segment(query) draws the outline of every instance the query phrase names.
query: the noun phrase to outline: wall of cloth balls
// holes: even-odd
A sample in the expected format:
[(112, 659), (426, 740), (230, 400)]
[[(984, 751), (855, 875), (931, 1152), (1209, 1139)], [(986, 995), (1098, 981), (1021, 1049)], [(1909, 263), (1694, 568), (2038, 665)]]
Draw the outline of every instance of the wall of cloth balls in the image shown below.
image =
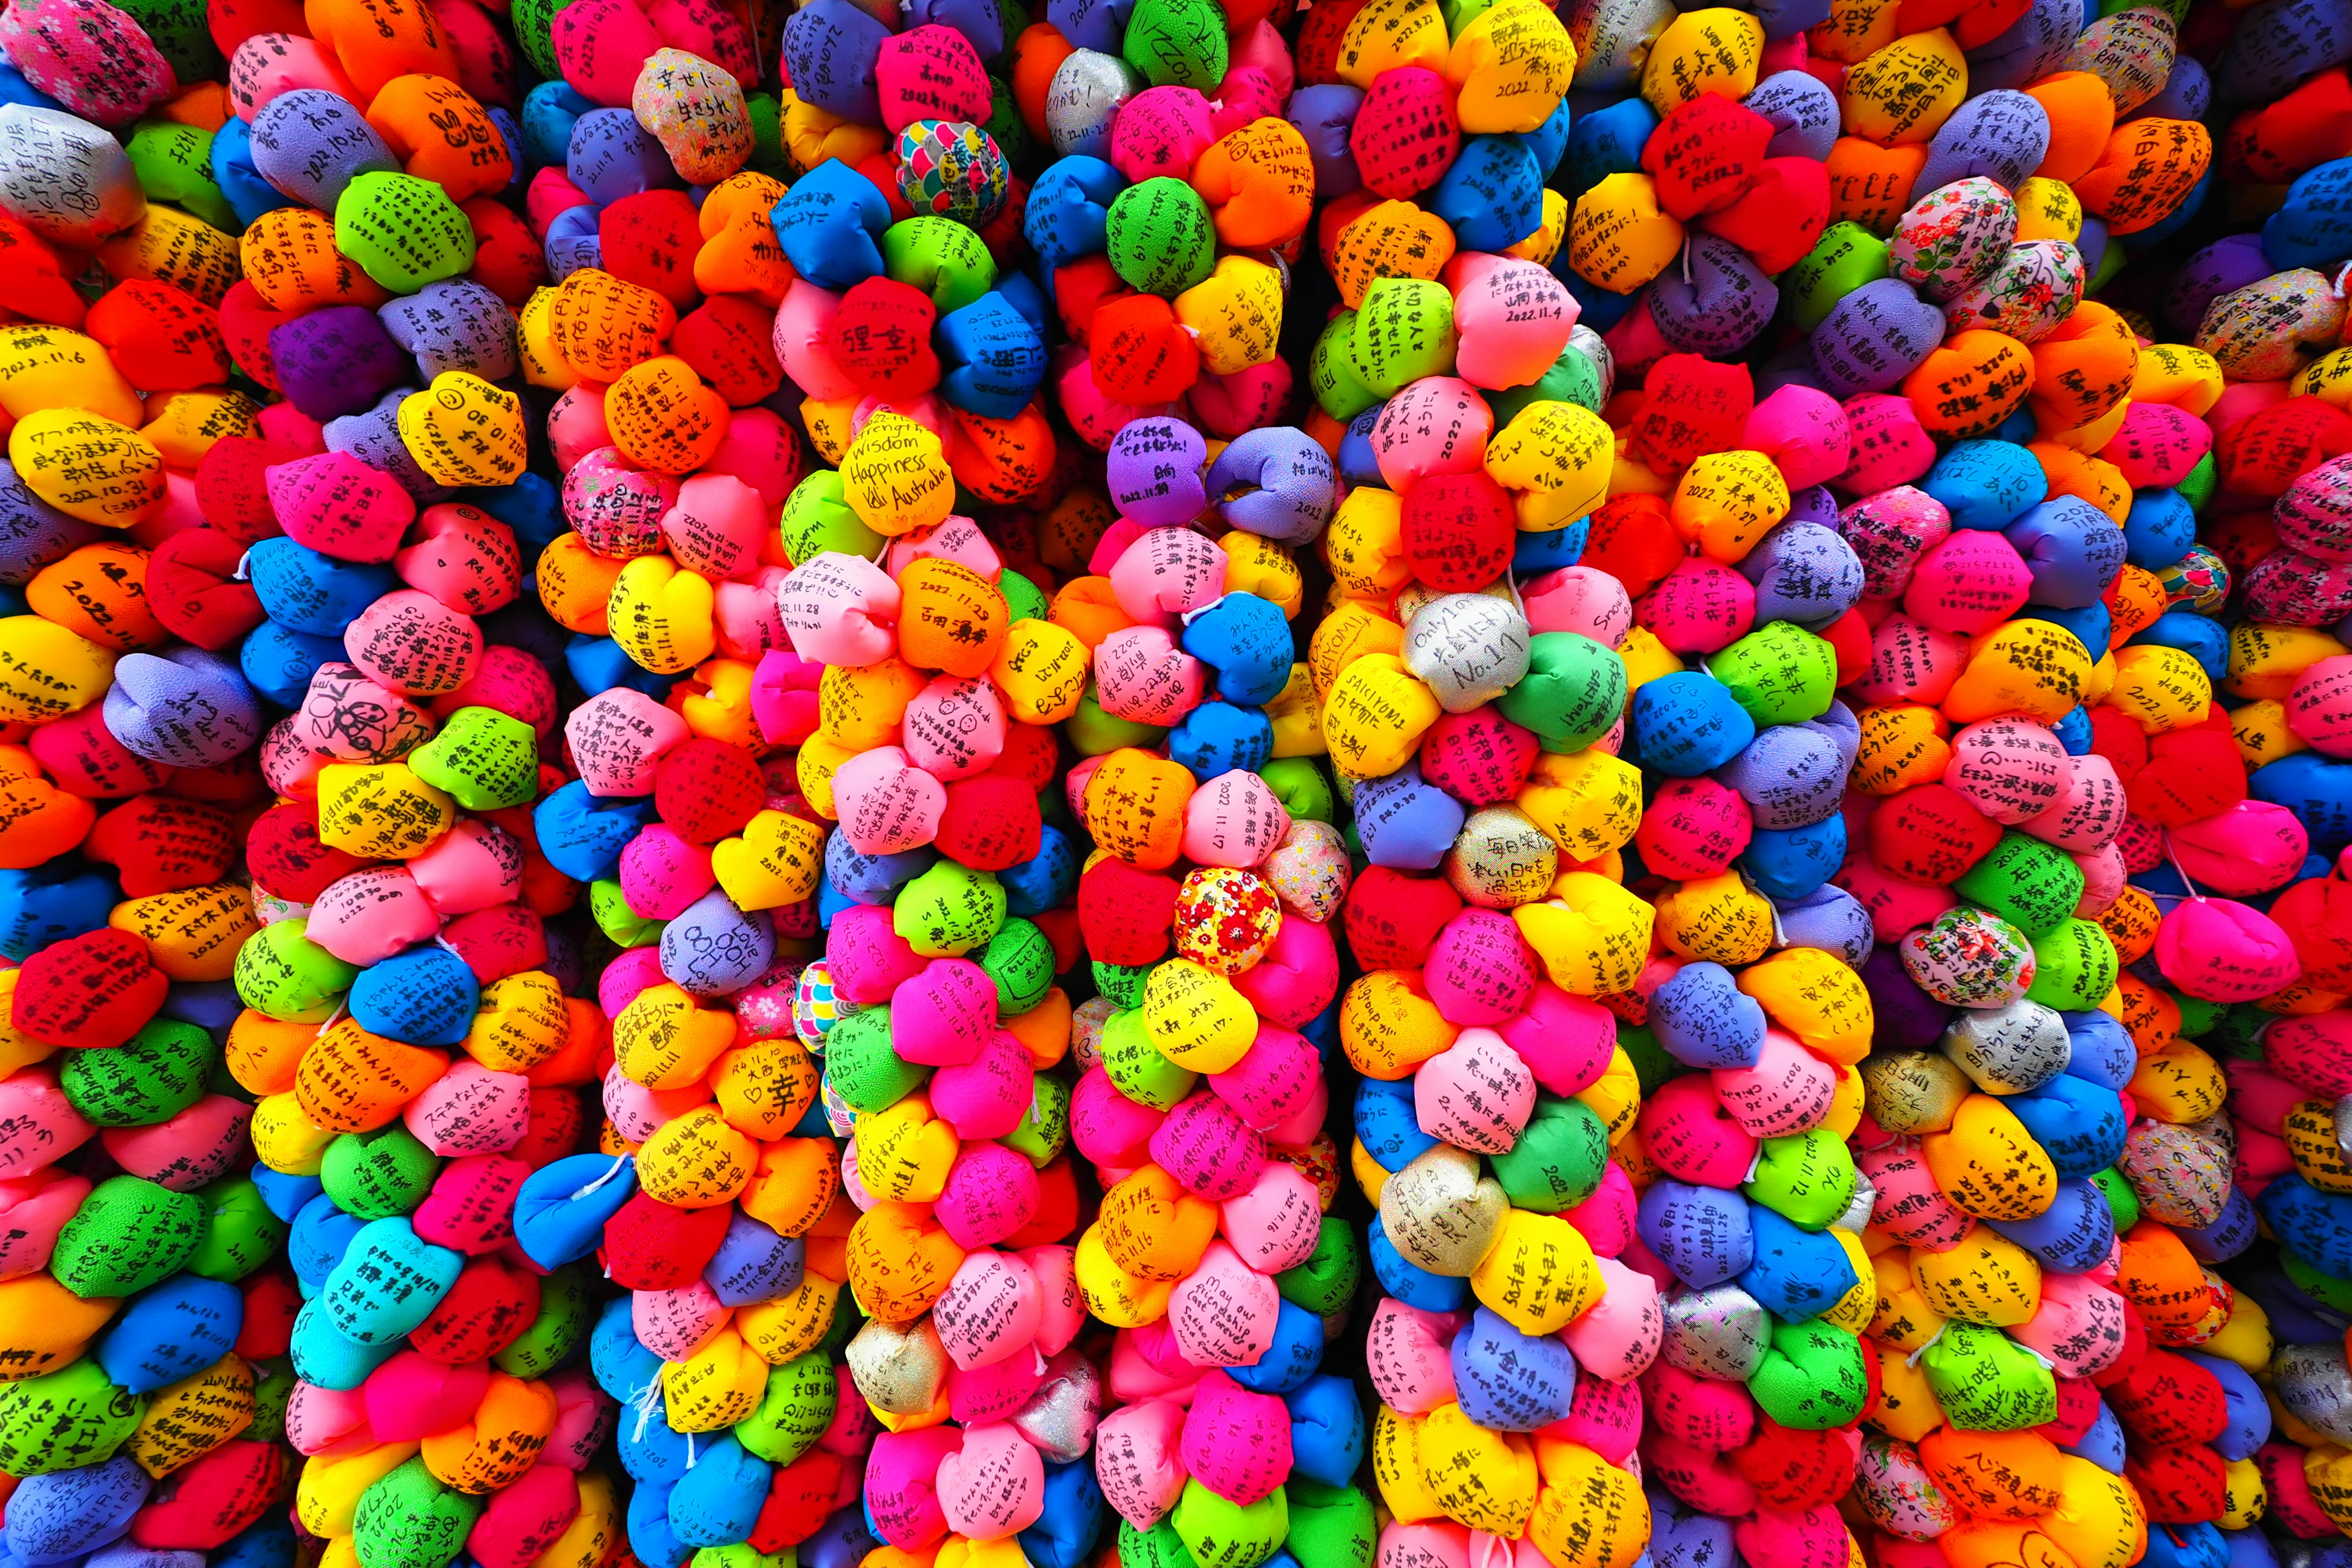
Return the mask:
[(0, 42), (0, 1568), (2352, 1568), (2352, 0), (4, 0)]

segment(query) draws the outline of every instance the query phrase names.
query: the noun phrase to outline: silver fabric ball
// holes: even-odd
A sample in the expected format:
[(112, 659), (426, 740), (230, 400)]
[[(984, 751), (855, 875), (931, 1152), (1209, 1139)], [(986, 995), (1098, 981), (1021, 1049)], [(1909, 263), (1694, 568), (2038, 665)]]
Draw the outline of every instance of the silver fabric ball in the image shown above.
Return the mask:
[(1095, 1429), (1101, 1416), (1104, 1395), (1100, 1373), (1092, 1362), (1073, 1345), (1048, 1359), (1043, 1381), (1022, 1408), (1007, 1419), (1049, 1462), (1068, 1463), (1085, 1458), (1091, 1449)]
[(1070, 55), (1057, 68), (1049, 84), (1045, 110), (1048, 136), (1057, 154), (1108, 158), (1113, 124), (1121, 107), (1146, 86), (1142, 78), (1119, 57), (1082, 48)]
[(1718, 1381), (1745, 1382), (1759, 1369), (1769, 1347), (1770, 1320), (1764, 1307), (1740, 1287), (1727, 1282), (1701, 1290), (1685, 1290), (1664, 1300), (1665, 1330), (1660, 1355), (1666, 1363), (1694, 1375)]
[(1964, 1010), (1946, 1029), (1938, 1046), (1984, 1092), (1999, 1096), (2026, 1093), (2042, 1086), (2063, 1073), (2073, 1049), (2063, 1018), (2056, 1011), (2042, 1004), (2021, 998), (1998, 1007)]
[(1412, 673), (1429, 686), (1446, 712), (1466, 713), (1498, 699), (1528, 675), (1532, 635), (1524, 613), (1511, 601), (1483, 594), (1449, 594), (1435, 599), (1412, 615), (1406, 629), (1402, 658)]
[(0, 107), (0, 206), (44, 239), (74, 249), (89, 249), (136, 224), (146, 211), (146, 196), (123, 148), (106, 130), (67, 112), (19, 104)]
[(2345, 1347), (2340, 1340), (2319, 1343), (2284, 1346), (2275, 1351), (2273, 1362), (2273, 1389), (2290, 1415), (2339, 1444), (2352, 1445), (2352, 1365), (2347, 1365)]

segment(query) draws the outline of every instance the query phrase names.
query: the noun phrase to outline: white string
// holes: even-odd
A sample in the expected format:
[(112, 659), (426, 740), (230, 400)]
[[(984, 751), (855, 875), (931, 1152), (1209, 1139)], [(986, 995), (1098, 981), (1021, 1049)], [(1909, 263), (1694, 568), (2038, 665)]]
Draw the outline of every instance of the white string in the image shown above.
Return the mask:
[(347, 1005), (345, 1001), (339, 1000), (334, 1011), (314, 1034), (314, 1039), (321, 1037), (339, 1022), (346, 1016)]
[(661, 1380), (658, 1373), (651, 1381), (630, 1395), (630, 1401), (637, 1409), (637, 1418), (633, 1433), (633, 1441), (642, 1441), (652, 1410), (654, 1398), (660, 1391)]
[(594, 1192), (612, 1180), (628, 1162), (629, 1155), (624, 1154), (615, 1158), (612, 1166), (599, 1177), (570, 1194), (571, 1201), (576, 1201)]
[(1906, 1356), (1906, 1366), (1916, 1369), (1921, 1357), (1942, 1338), (1948, 1325), (1948, 1321), (1939, 1325), (1928, 1340)]

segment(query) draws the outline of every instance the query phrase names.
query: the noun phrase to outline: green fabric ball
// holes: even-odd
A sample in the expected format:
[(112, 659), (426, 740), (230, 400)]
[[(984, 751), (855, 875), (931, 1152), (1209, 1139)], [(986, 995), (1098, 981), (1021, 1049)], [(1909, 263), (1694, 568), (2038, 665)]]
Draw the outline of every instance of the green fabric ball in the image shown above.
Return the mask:
[(365, 1222), (411, 1213), (426, 1198), (443, 1162), (396, 1121), (373, 1131), (342, 1134), (328, 1145), (319, 1175), (327, 1196), (341, 1210)]
[(2120, 973), (2120, 959), (2106, 931), (2095, 921), (2069, 918), (2050, 933), (2032, 942), (2036, 959), (2036, 976), (2025, 994), (2029, 999), (2065, 1013), (2095, 1009), (2113, 989)]
[(590, 889), (590, 907), (592, 917), (604, 935), (616, 946), (625, 949), (656, 945), (659, 941), (667, 921), (638, 915), (627, 903), (621, 883), (614, 878), (593, 881)]
[(1585, 1203), (1597, 1192), (1606, 1173), (1609, 1155), (1608, 1129), (1598, 1114), (1581, 1101), (1542, 1093), (1528, 1123), (1510, 1151), (1490, 1157), (1493, 1172), (1514, 1207), (1554, 1215)]
[(1763, 1362), (1746, 1387), (1764, 1414), (1780, 1426), (1801, 1430), (1824, 1430), (1848, 1425), (1859, 1418), (1869, 1391), (1860, 1340), (1845, 1330), (1814, 1320), (1796, 1324), (1774, 1321)]
[(461, 1553), (465, 1540), (485, 1506), (484, 1500), (457, 1491), (434, 1477), (420, 1456), (407, 1460), (370, 1485), (361, 1496), (353, 1516), (353, 1542), (362, 1568), (445, 1568)]
[(1216, 244), (1213, 220), (1203, 198), (1184, 181), (1160, 175), (1129, 186), (1113, 200), (1108, 211), (1107, 232), (1109, 260), (1120, 279), (1139, 291), (1171, 299), (1207, 279), (1214, 266)]
[(1100, 1037), (1104, 1070), (1122, 1096), (1161, 1111), (1171, 1110), (1192, 1089), (1198, 1076), (1167, 1058), (1150, 1038), (1139, 1009), (1117, 1011), (1104, 1023)]
[(1954, 1321), (1948, 1322), (1941, 1336), (1921, 1352), (1920, 1364), (1937, 1400), (1956, 1430), (2011, 1432), (2043, 1425), (2056, 1418), (2056, 1391), (2052, 1371), (2032, 1352), (1996, 1329)]
[(1223, 80), (1229, 69), (1230, 57), (1224, 14), (1212, 0), (1139, 0), (1130, 14), (1121, 46), (1121, 58), (1153, 86), (1189, 86), (1210, 93)]
[(1355, 1487), (1332, 1487), (1294, 1472), (1283, 1489), (1288, 1495), (1289, 1526), (1286, 1549), (1303, 1568), (1370, 1568), (1375, 1553), (1378, 1528), (1371, 1498)]
[(838, 1020), (825, 1037), (824, 1077), (837, 1095), (856, 1112), (877, 1114), (920, 1089), (933, 1069), (900, 1058), (892, 1042), (890, 1007), (886, 1004), (868, 1006)]
[(1088, 681), (1076, 711), (1063, 726), (1064, 732), (1082, 756), (1100, 756), (1125, 748), (1150, 750), (1159, 747), (1168, 733), (1168, 729), (1115, 718), (1101, 710), (1095, 683)]
[(1801, 331), (1811, 332), (1842, 299), (1870, 283), (1890, 276), (1888, 245), (1852, 220), (1830, 224), (1810, 252), (1780, 278), (1781, 295), (1790, 304), (1792, 321)]
[(1209, 1489), (1196, 1479), (1188, 1479), (1170, 1519), (1188, 1555), (1199, 1568), (1256, 1568), (1279, 1551), (1286, 1536), (1288, 1524), (1287, 1497), (1281, 1486), (1252, 1505), (1238, 1505)]
[(1635, 1068), (1642, 1096), (1646, 1099), (1671, 1079), (1690, 1070), (1666, 1052), (1646, 1026), (1630, 1024), (1621, 1020), (1616, 1025), (1616, 1043), (1624, 1051)]
[(1537, 634), (1530, 639), (1528, 673), (1495, 703), (1505, 717), (1535, 733), (1543, 751), (1565, 755), (1579, 752), (1610, 731), (1622, 713), (1628, 696), (1623, 659), (1612, 649), (1579, 633), (1556, 632)]
[(1051, 601), (1044, 591), (1029, 578), (1015, 571), (1007, 568), (1000, 574), (998, 588), (1006, 600), (1009, 622), (1029, 619), (1045, 620), (1050, 617)]
[(1377, 397), (1391, 397), (1412, 381), (1451, 372), (1458, 344), (1453, 322), (1453, 295), (1443, 284), (1420, 279), (1381, 278), (1370, 284), (1356, 312), (1345, 352), (1352, 376)]
[(1806, 1132), (1761, 1140), (1756, 1172), (1742, 1188), (1747, 1196), (1808, 1231), (1825, 1229), (1853, 1204), (1859, 1179), (1845, 1139), (1823, 1127)]
[(893, 930), (921, 957), (961, 956), (989, 942), (1002, 928), (1006, 918), (1007, 896), (996, 876), (942, 858), (902, 887), (893, 904)]
[[(137, 21), (166, 60), (172, 65), (179, 83), (184, 86), (225, 76), (226, 66), (210, 33), (207, 6), (191, 0), (125, 0), (116, 6)], [(239, 233), (244, 226), (232, 217), (228, 223), (215, 225), (233, 234)], [(150, 120), (145, 125), (160, 123)]]
[(996, 984), (999, 1016), (1009, 1017), (1026, 1013), (1042, 1002), (1053, 984), (1055, 958), (1052, 944), (1035, 924), (1025, 919), (1012, 916), (973, 959)]
[(1776, 621), (1740, 638), (1707, 660), (1708, 673), (1726, 687), (1760, 729), (1769, 725), (1801, 722), (1824, 714), (1834, 696), (1836, 671), (1834, 652), (1824, 640), (1790, 622)]
[(437, 182), (397, 173), (372, 171), (353, 176), (338, 197), (334, 214), (335, 247), (379, 285), (397, 294), (415, 293), (430, 283), (460, 276), (474, 264), (476, 243), (470, 221)]
[(1330, 417), (1343, 424), (1383, 399), (1363, 383), (1349, 362), (1349, 353), (1358, 312), (1344, 309), (1326, 323), (1309, 353), (1308, 384), (1318, 406)]
[(883, 537), (870, 529), (848, 504), (838, 469), (821, 468), (801, 480), (786, 497), (780, 525), (786, 557), (796, 566), (821, 553), (835, 552), (872, 558), (883, 546)]
[(1259, 769), (1259, 777), (1268, 785), (1294, 821), (1311, 820), (1330, 823), (1336, 816), (1336, 800), (1330, 782), (1314, 760), (1305, 757), (1276, 758)]
[(1354, 1225), (1345, 1220), (1327, 1215), (1320, 1223), (1316, 1247), (1307, 1260), (1275, 1276), (1279, 1295), (1319, 1317), (1329, 1318), (1345, 1309), (1353, 1300), (1362, 1277), (1363, 1249)]
[(2112, 1165), (2094, 1173), (2091, 1178), (2109, 1207), (2118, 1235), (2128, 1232), (2141, 1218), (2141, 1206), (2137, 1194), (2126, 1177)]
[(1496, 429), (1501, 429), (1528, 405), (1538, 401), (1557, 401), (1580, 406), (1598, 414), (1605, 401), (1603, 379), (1594, 361), (1577, 347), (1564, 348), (1550, 368), (1532, 384), (1486, 394)]
[[(194, 126), (151, 120), (137, 126), (125, 148), (142, 188), (150, 201), (175, 205), (226, 233), (239, 234), (244, 226), (209, 171), (213, 133)], [(209, 37), (204, 46), (210, 52)]]
[(1142, 1007), (1149, 976), (1157, 964), (1123, 965), (1094, 959), (1092, 968), (1097, 992), (1120, 1010), (1130, 1011)]
[(2003, 832), (1995, 847), (1953, 884), (1955, 892), (2002, 917), (2032, 940), (2044, 937), (2064, 926), (2080, 902), (2085, 887), (2083, 873), (2073, 858), (2056, 847), (2012, 829)]
[(2193, 512), (2201, 517), (2218, 488), (2218, 465), (2210, 448), (2176, 488), (2179, 493), (2190, 503)]
[(247, 1175), (238, 1174), (222, 1178), (197, 1193), (204, 1213), (203, 1237), (185, 1266), (190, 1273), (231, 1284), (239, 1281), (279, 1255), (289, 1228), (268, 1206), (257, 1184)]
[(575, 1263), (557, 1269), (541, 1281), (541, 1301), (538, 1317), (518, 1338), (491, 1358), (493, 1365), (513, 1376), (527, 1380), (542, 1377), (562, 1366), (587, 1339), (603, 1300), (597, 1281)]
[(447, 794), (467, 811), (487, 812), (528, 803), (536, 795), (538, 785), (537, 739), (530, 724), (488, 707), (467, 706), (446, 718), (438, 732), (405, 758), (418, 778)]
[(241, 1436), (252, 1441), (277, 1442), (285, 1440), (285, 1416), (297, 1380), (289, 1357), (279, 1356), (252, 1363), (255, 1374), (253, 1423)]
[(104, 1463), (130, 1437), (143, 1414), (143, 1400), (111, 1383), (96, 1362), (86, 1356), (47, 1374), (0, 1385), (0, 1471), (21, 1478)]
[(1032, 1104), (1014, 1131), (1001, 1141), (1008, 1147), (1021, 1153), (1041, 1170), (1057, 1157), (1068, 1144), (1071, 1090), (1066, 1079), (1041, 1072), (1034, 1077)]
[(827, 1429), (835, 1415), (838, 1395), (838, 1383), (829, 1361), (814, 1350), (770, 1371), (761, 1401), (751, 1415), (732, 1428), (732, 1434), (747, 1451), (777, 1466), (788, 1466), (810, 1450)]
[(881, 247), (887, 276), (928, 293), (941, 316), (980, 300), (993, 286), (998, 275), (997, 265), (984, 240), (971, 227), (944, 216), (920, 215), (893, 224), (885, 233)]
[(1171, 1520), (1164, 1518), (1149, 1531), (1139, 1531), (1122, 1518), (1118, 1527), (1117, 1540), (1119, 1568), (1197, 1568)]
[(173, 1192), (139, 1177), (121, 1173), (98, 1184), (59, 1231), (50, 1264), (51, 1272), (69, 1291), (84, 1299), (126, 1296), (160, 1282), (184, 1268), (201, 1243), (205, 1226), (204, 1205), (195, 1194)]
[(89, 1121), (100, 1128), (144, 1128), (163, 1123), (200, 1100), (218, 1050), (204, 1029), (190, 1022), (159, 1017), (149, 1022), (119, 1048), (101, 1050), (73, 1050), (63, 1053), (58, 1081), (68, 1102)]
[(268, 923), (243, 942), (233, 966), (232, 984), (244, 1005), (275, 1020), (324, 1024), (332, 1016), (360, 970), (331, 954), (307, 938), (304, 921), (298, 918)]

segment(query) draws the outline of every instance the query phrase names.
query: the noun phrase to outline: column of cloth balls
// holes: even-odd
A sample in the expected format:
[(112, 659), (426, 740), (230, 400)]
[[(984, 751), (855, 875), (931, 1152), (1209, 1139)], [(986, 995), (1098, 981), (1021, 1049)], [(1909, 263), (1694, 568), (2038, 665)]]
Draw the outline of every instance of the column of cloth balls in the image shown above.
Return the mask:
[(880, 1431), (863, 1473), (868, 1526), (895, 1552), (1027, 1552), (1057, 1563), (1085, 1560), (1106, 1516), (1087, 1458), (1100, 1403), (1098, 1369), (1074, 1342), (1087, 1318), (1072, 1274), (1079, 1193), (1067, 1158), (1070, 1089), (1053, 1070), (1068, 1051), (1072, 1007), (1055, 977), (1074, 960), (1075, 848), (1039, 810), (1057, 767), (1051, 722), (1073, 710), (1087, 661), (1073, 637), (1045, 621), (1045, 595), (965, 517), (915, 509), (952, 502), (952, 479), (936, 437), (915, 419), (883, 409), (866, 417), (838, 471), (811, 477), (792, 506), (862, 510), (890, 542), (879, 564), (829, 550), (806, 556), (779, 596), (795, 654), (821, 666), (815, 726), (799, 752), (803, 790), (835, 826), (824, 841), (825, 959), (803, 978), (807, 1026), (824, 1049), (824, 1099), (836, 1133), (850, 1136), (842, 1175), (854, 1214), (845, 1267), (866, 1322), (847, 1343), (848, 1394)]
[(1097, 678), (1065, 731), (1081, 755), (1064, 788), (1090, 844), (1076, 908), (1097, 994), (1079, 1008), (1072, 1138), (1105, 1190), (1098, 1215), (1077, 1241), (1076, 1282), (1090, 1312), (1113, 1328), (1108, 1393), (1119, 1404), (1098, 1433), (1096, 1471), (1119, 1524), (1119, 1552), (1175, 1563), (1362, 1563), (1372, 1545), (1370, 1500), (1351, 1484), (1364, 1455), (1364, 1424), (1353, 1388), (1321, 1370), (1327, 1343), (1347, 1331), (1362, 1262), (1353, 1227), (1328, 1213), (1337, 1190), (1325, 1067), (1339, 965), (1328, 927), (1348, 877), (1328, 784), (1309, 758), (1321, 748), (1289, 619), (1304, 603), (1295, 549), (1314, 540), (1328, 515), (1335, 481), (1328, 457), (1297, 429), (1265, 428), (1223, 444), (1170, 416), (1129, 423), (1113, 441), (1106, 475), (1115, 517), (1055, 599), (1054, 618), (1092, 648)]
[[(539, 854), (529, 806), (555, 774), (538, 759), (557, 711), (554, 685), (536, 653), (486, 640), (473, 615), (523, 643), (547, 644), (520, 611), (520, 556), (507, 525), (467, 504), (417, 505), (397, 477), (338, 450), (275, 462), (261, 449), (238, 454), (215, 476), (214, 501), (255, 538), (248, 558), (257, 606), (270, 618), (244, 639), (270, 707), (291, 709), (264, 737), (261, 774), (279, 802), (252, 820), (244, 851), (265, 921), (236, 955), (228, 1071), (258, 1102), (251, 1132), (272, 1209), (291, 1224), (287, 1250), (302, 1302), (292, 1324), (288, 1438), (304, 1457), (295, 1516), (304, 1530), (368, 1567), (455, 1561), (592, 1564), (601, 1560), (615, 1510), (608, 1484), (585, 1471), (610, 1431), (612, 1405), (568, 1361), (587, 1338), (593, 1292), (566, 1194), (593, 1177), (564, 1160), (587, 1131), (576, 1087), (593, 1081), (606, 1031), (595, 1004), (565, 994), (581, 981), (574, 947), (544, 921), (573, 903), (575, 888)], [(348, 625), (340, 647), (316, 640)]]
[(1651, 1511), (1630, 1466), (1640, 1411), (1630, 1383), (1656, 1352), (1662, 1327), (1653, 1282), (1615, 1259), (1633, 1241), (1634, 1190), (1608, 1151), (1631, 1131), (1640, 1089), (1608, 1014), (1591, 999), (1630, 990), (1650, 949), (1651, 910), (1612, 878), (1641, 810), (1635, 770), (1619, 760), (1630, 606), (1613, 583), (1577, 568), (1588, 513), (1607, 494), (1608, 434), (1595, 413), (1608, 372), (1597, 339), (1571, 344), (1575, 308), (1547, 273), (1523, 260), (1465, 254), (1404, 309), (1449, 310), (1448, 284), (1469, 295), (1490, 282), (1530, 305), (1535, 327), (1474, 343), (1465, 303), (1460, 361), (1407, 364), (1338, 441), (1347, 492), (1325, 542), (1335, 599), (1307, 654), (1328, 750), (1353, 813), (1350, 844), (1369, 863), (1348, 891), (1344, 919), (1353, 957), (1366, 971), (1341, 1000), (1339, 1040), (1364, 1080), (1355, 1100), (1354, 1172), (1378, 1209), (1369, 1250), (1384, 1292), (1368, 1352), (1382, 1405), (1373, 1427), (1374, 1471), (1391, 1520), (1379, 1542), (1383, 1560), (1464, 1553), (1486, 1540), (1556, 1564), (1623, 1565), (1644, 1550)]
[[(0, 697), (9, 822), (0, 851), (0, 943), (9, 1012), (0, 1032), (0, 1331), (7, 1349), (0, 1386), (0, 1548), (24, 1563), (290, 1563), (291, 1532), (264, 1520), (292, 1476), (280, 1431), (291, 1284), (268, 1266), (286, 1235), (243, 1158), (250, 1102), (218, 1073), (236, 1000), (226, 983), (238, 942), (256, 929), (250, 893), (231, 880), (237, 817), (260, 794), (249, 757), (264, 721), (234, 662), (185, 644), (145, 594), (151, 552), (166, 533), (194, 522), (191, 472), (221, 432), (250, 426), (254, 405), (232, 390), (211, 306), (227, 279), (200, 263), (174, 273), (163, 254), (204, 224), (173, 209), (146, 213), (139, 170), (152, 169), (160, 132), (130, 153), (108, 132), (173, 95), (173, 69), (134, 20), (110, 6), (11, 12), (0, 28), (11, 93), (6, 239), (26, 262), (16, 309), (42, 319), (19, 329), (0, 393), (17, 449), (0, 481), (9, 534), (0, 637), (10, 671)], [(95, 251), (105, 286), (93, 303), (63, 284)]]

